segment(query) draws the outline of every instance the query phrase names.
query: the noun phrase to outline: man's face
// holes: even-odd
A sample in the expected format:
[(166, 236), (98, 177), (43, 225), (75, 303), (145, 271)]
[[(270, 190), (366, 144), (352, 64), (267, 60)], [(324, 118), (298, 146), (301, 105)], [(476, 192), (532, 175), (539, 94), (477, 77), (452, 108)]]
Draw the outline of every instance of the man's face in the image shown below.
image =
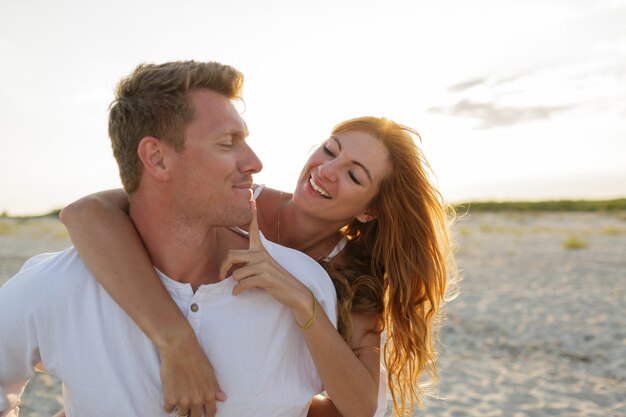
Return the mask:
[(194, 118), (185, 128), (185, 149), (174, 157), (174, 164), (172, 172), (175, 200), (174, 204), (184, 219), (194, 223), (201, 220), (208, 227), (225, 226), (237, 226), (247, 224), (251, 218), (249, 203), (251, 197), (252, 175), (260, 171), (263, 165), (245, 140), (248, 132), (245, 123), (229, 99), (211, 90), (202, 89), (187, 94), (195, 110)]

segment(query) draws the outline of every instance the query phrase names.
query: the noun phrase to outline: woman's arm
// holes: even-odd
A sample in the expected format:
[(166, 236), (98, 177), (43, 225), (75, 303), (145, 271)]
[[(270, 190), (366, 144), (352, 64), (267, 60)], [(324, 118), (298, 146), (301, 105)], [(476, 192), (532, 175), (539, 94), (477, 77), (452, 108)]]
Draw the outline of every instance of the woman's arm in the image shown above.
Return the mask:
[[(304, 331), (304, 336), (310, 349), (323, 381), (327, 396), (318, 396), (314, 397), (309, 408), (308, 417), (346, 417), (352, 415), (374, 416), (378, 406), (378, 384), (387, 382), (379, 381), (380, 373), (380, 334), (376, 329), (378, 325), (378, 318), (372, 315), (358, 314), (352, 314), (353, 334), (350, 343), (351, 350), (348, 352), (335, 341), (332, 345), (325, 346), (319, 331), (314, 330), (315, 325)], [(366, 381), (358, 381), (353, 378), (363, 377), (356, 374), (357, 369), (345, 369), (350, 367), (364, 368), (368, 373)], [(313, 344), (320, 344), (320, 347), (314, 347)], [(341, 339), (344, 347), (348, 345)], [(361, 397), (361, 391), (367, 394)]]
[(197, 340), (193, 330), (157, 276), (146, 250), (128, 214), (128, 198), (122, 190), (109, 190), (85, 197), (64, 208), (59, 217), (67, 228), (73, 243), (84, 262), (97, 280), (136, 323), (158, 348), (161, 360), (161, 376), (166, 411), (171, 411), (175, 405), (192, 409), (192, 415), (201, 415), (201, 409), (205, 407), (207, 415), (212, 416), (215, 412), (215, 400), (224, 401), (224, 396), (216, 381), (212, 367)]
[(262, 288), (268, 291), (275, 299), (291, 309), (297, 322), (302, 328), (303, 335), (321, 378), (325, 389), (332, 402), (314, 399), (314, 408), (324, 407), (324, 412), (339, 412), (342, 417), (359, 417), (374, 416), (377, 407), (380, 358), (380, 335), (368, 330), (377, 328), (378, 322), (376, 318), (363, 315), (354, 316), (353, 336), (349, 347), (324, 313), (314, 313), (314, 305), (311, 291), (273, 259), (265, 249), (260, 240), (256, 218), (256, 211), (253, 207), (253, 219), (250, 225), (250, 249), (230, 251), (221, 268), (220, 276), (225, 277), (233, 265), (246, 264), (231, 274), (238, 282), (232, 292), (235, 296), (251, 288)]

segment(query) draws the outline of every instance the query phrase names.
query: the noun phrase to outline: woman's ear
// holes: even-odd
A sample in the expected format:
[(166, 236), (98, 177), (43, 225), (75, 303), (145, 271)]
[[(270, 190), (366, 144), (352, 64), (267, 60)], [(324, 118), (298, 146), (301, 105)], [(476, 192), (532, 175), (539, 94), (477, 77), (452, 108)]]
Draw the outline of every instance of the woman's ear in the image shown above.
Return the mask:
[(366, 223), (376, 219), (376, 217), (370, 214), (366, 210), (366, 212), (361, 214), (357, 216), (356, 217), (357, 220), (362, 223)]
[(138, 148), (138, 155), (143, 165), (146, 174), (151, 176), (157, 180), (161, 181), (165, 181), (169, 180), (170, 174), (166, 162), (164, 144), (159, 139), (149, 136), (141, 138)]

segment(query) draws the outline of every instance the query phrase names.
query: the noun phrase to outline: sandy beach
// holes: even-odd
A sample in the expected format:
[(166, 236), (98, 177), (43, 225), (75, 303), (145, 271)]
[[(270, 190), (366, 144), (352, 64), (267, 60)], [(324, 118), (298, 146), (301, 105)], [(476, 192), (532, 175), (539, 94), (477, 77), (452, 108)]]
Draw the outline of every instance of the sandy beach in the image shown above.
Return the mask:
[[(466, 214), (454, 228), (458, 244), (457, 260), (463, 277), (460, 296), (448, 305), (448, 317), (441, 330), (440, 379), (433, 396), (426, 399), (424, 408), (415, 415), (438, 417), (522, 417), (526, 416), (593, 417), (626, 416), (626, 213), (500, 213)], [(23, 221), (0, 219), (0, 285), (17, 272), (24, 261), (36, 253), (60, 250), (71, 244), (61, 224), (53, 219), (38, 219)], [(42, 374), (30, 383), (23, 398), (21, 416), (50, 416), (62, 406), (60, 384), (53, 376)]]

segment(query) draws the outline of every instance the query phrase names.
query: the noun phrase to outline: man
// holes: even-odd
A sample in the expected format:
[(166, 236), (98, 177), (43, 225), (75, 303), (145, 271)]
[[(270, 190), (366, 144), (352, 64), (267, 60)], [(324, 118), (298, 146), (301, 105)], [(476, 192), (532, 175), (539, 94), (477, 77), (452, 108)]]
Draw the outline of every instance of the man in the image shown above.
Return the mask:
[[(221, 262), (230, 249), (245, 249), (240, 237), (222, 227), (245, 225), (252, 219), (250, 205), (252, 175), (261, 169), (261, 163), (246, 143), (247, 127), (231, 102), (239, 96), (243, 77), (234, 68), (216, 63), (197, 63), (192, 61), (140, 66), (118, 85), (116, 99), (110, 110), (109, 132), (125, 189), (129, 195), (131, 217), (167, 290), (187, 317), (214, 366), (221, 387), (229, 398), (218, 404), (218, 416), (305, 416), (311, 397), (323, 390), (317, 371), (290, 311), (263, 290), (246, 291), (234, 297), (232, 291), (237, 282), (231, 278), (218, 280)], [(0, 289), (0, 415), (18, 416), (19, 397), (38, 362), (63, 381), (66, 416), (165, 416), (159, 376), (159, 357), (157, 349), (89, 273), (73, 247), (59, 253), (40, 255), (30, 259), (16, 276)], [(316, 262), (302, 254), (261, 239), (264, 247), (272, 256), (309, 288), (331, 320), (335, 320), (335, 290), (328, 276)], [(176, 410), (176, 415), (187, 415), (189, 410)]]

